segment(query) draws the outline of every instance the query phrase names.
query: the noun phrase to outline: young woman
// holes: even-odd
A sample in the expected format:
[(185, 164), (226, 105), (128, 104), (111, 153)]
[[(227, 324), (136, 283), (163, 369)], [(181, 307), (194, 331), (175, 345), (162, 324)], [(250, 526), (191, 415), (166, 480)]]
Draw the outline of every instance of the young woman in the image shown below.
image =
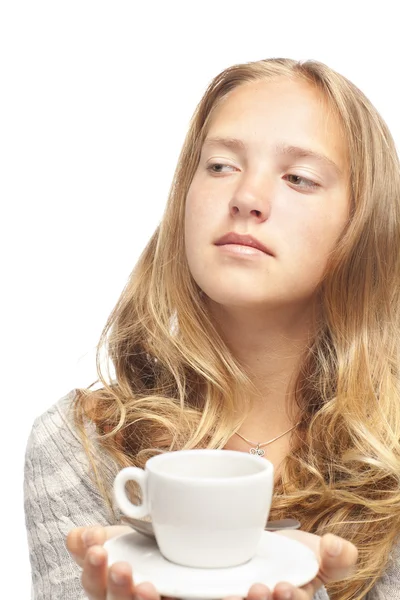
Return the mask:
[[(272, 592), (259, 585), (249, 590), (249, 598), (306, 600), (313, 598), (387, 600), (400, 598), (400, 558), (397, 538), (400, 525), (400, 385), (399, 376), (400, 174), (394, 143), (385, 123), (363, 93), (342, 76), (319, 62), (272, 59), (229, 67), (212, 81), (196, 110), (180, 156), (164, 217), (143, 253), (105, 327), (98, 351), (106, 345), (116, 373), (106, 379), (98, 368), (102, 389), (75, 390), (36, 421), (27, 448), (25, 498), (33, 577), (38, 598), (52, 598), (56, 588), (64, 598), (158, 598), (151, 582), (134, 588), (129, 565), (116, 564), (107, 571), (103, 541), (122, 531), (112, 495), (112, 482), (118, 470), (129, 465), (143, 466), (148, 458), (158, 451), (205, 447), (264, 453), (275, 466), (275, 492), (270, 518), (296, 517), (304, 530), (296, 533), (320, 555), (321, 569), (315, 581), (298, 589), (282, 582)], [(111, 574), (121, 575), (125, 582), (117, 586)]]

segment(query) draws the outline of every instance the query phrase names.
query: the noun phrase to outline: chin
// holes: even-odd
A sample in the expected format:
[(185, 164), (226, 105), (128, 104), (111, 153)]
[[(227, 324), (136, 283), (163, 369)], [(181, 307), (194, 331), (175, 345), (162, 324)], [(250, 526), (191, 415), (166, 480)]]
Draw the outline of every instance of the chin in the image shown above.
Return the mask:
[(206, 289), (202, 288), (206, 301), (213, 304), (228, 308), (241, 308), (246, 309), (265, 308), (271, 304), (271, 298), (250, 295), (247, 293), (236, 293), (211, 290), (207, 291)]

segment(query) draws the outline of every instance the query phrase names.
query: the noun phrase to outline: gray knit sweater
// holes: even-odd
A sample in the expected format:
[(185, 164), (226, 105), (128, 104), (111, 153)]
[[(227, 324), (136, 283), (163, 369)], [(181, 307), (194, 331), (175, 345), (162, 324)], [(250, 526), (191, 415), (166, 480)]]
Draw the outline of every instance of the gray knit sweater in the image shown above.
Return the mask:
[[(24, 489), (25, 516), (32, 574), (32, 597), (36, 600), (82, 600), (87, 598), (80, 583), (81, 570), (72, 559), (65, 545), (67, 533), (75, 527), (99, 524), (106, 526), (118, 524), (121, 513), (114, 504), (117, 520), (113, 520), (102, 498), (88, 475), (89, 464), (68, 410), (75, 395), (74, 389), (35, 420), (26, 448)], [(400, 600), (400, 552), (394, 552), (393, 559), (384, 577), (368, 596), (368, 600)], [(118, 470), (118, 466), (99, 452), (98, 460), (102, 461), (108, 473), (110, 486)], [(325, 589), (321, 589), (313, 600), (329, 600)], [(88, 434), (93, 436), (93, 431), (88, 424)]]

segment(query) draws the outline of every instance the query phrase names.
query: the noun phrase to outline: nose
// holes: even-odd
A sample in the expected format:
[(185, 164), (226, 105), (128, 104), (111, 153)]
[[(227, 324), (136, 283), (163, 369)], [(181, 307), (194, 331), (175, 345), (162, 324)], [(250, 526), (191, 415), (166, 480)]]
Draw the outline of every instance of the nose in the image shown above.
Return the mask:
[(272, 185), (270, 178), (263, 174), (258, 175), (246, 173), (239, 182), (233, 194), (229, 204), (229, 211), (232, 216), (247, 218), (252, 217), (261, 223), (270, 217), (271, 207)]

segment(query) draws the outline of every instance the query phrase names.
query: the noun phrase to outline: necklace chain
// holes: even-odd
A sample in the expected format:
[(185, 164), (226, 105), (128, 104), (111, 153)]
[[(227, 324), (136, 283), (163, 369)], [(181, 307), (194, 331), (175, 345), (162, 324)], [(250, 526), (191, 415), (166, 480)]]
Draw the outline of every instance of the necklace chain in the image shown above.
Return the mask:
[(266, 442), (261, 443), (257, 443), (249, 440), (237, 432), (235, 432), (239, 437), (251, 446), (255, 446), (250, 449), (250, 453), (255, 455), (264, 456), (265, 452), (262, 448), (270, 444), (279, 439), (290, 432), (298, 426), (300, 421), (286, 431), (272, 439)]

